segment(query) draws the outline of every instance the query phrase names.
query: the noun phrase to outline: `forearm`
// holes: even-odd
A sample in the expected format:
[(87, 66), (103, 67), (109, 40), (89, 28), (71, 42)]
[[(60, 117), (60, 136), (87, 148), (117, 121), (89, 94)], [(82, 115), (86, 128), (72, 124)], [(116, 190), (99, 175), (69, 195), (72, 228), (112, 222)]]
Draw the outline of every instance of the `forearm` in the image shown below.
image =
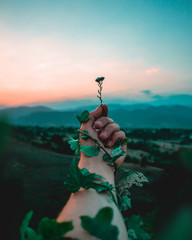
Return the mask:
[[(117, 226), (119, 230), (119, 239), (126, 240), (127, 238), (127, 233), (123, 219), (121, 214), (114, 202), (110, 199), (110, 195), (107, 193), (98, 193), (93, 189), (86, 190), (82, 189), (76, 193), (71, 194), (70, 198), (63, 210), (61, 212), (57, 219), (58, 222), (60, 222), (72, 220), (74, 225), (74, 230), (68, 233), (67, 237), (68, 236), (75, 238), (86, 240), (87, 239), (95, 239), (95, 237), (91, 237), (86, 231), (82, 229), (79, 217), (83, 215), (87, 215), (93, 218), (99, 210), (104, 207), (111, 207), (114, 214), (112, 224)], [(106, 178), (102, 181), (106, 181), (113, 185), (114, 185), (114, 173), (111, 167), (109, 167), (106, 163), (101, 160), (101, 156), (94, 157), (88, 158), (83, 154), (81, 154), (81, 158), (79, 164), (79, 168), (85, 168), (89, 170), (89, 172), (98, 174)]]

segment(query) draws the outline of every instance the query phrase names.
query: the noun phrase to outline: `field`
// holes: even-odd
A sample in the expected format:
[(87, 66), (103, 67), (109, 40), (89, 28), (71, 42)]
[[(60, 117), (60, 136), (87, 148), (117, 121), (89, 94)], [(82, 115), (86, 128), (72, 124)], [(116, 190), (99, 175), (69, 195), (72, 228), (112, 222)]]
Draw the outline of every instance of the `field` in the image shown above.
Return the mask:
[[(0, 158), (1, 202), (1, 231), (0, 240), (6, 233), (7, 239), (14, 240), (19, 239), (19, 226), (27, 211), (34, 209), (34, 216), (32, 222), (32, 226), (36, 226), (38, 222), (41, 218), (46, 216), (55, 218), (66, 202), (70, 194), (64, 188), (63, 183), (67, 175), (70, 164), (74, 156), (67, 142), (68, 136), (77, 137), (75, 128), (51, 128), (29, 127), (19, 127), (7, 126), (7, 134), (4, 139), (0, 139), (0, 145), (1, 153)], [(192, 202), (192, 173), (192, 130), (148, 129), (124, 129), (129, 140), (128, 145), (128, 153), (124, 166), (125, 168), (140, 170), (149, 179), (149, 183), (145, 184), (142, 188), (134, 188), (131, 193), (132, 195), (132, 208), (125, 212), (125, 218), (134, 214), (138, 214), (142, 216), (145, 224), (144, 227), (153, 237), (164, 227), (177, 209)]]

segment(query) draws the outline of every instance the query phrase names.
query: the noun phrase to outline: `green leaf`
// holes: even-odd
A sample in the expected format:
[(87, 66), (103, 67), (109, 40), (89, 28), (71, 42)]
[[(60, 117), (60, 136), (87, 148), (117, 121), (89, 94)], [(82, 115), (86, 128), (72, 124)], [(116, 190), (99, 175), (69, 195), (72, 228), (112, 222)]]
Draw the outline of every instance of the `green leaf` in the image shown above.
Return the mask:
[(122, 150), (118, 155), (116, 155), (113, 157), (112, 158), (109, 162), (111, 162), (115, 163), (117, 159), (118, 159), (124, 155), (125, 151)]
[(120, 146), (116, 148), (112, 151), (111, 156), (112, 157), (113, 157), (121, 153), (122, 151), (122, 146)]
[(70, 146), (70, 147), (74, 152), (75, 150), (75, 154), (78, 155), (79, 155), (80, 151), (79, 153), (79, 140), (78, 139), (74, 139), (71, 137), (69, 137), (69, 141), (68, 142)]
[(123, 195), (120, 199), (120, 209), (124, 211), (128, 209), (129, 208), (131, 208), (131, 198), (127, 197), (129, 196)]
[(82, 133), (81, 138), (85, 140), (89, 138), (89, 136), (88, 138), (89, 134), (87, 130), (81, 131)]
[(76, 114), (76, 118), (78, 119), (80, 123), (86, 122), (90, 119), (89, 114), (90, 113), (86, 110), (84, 111), (80, 114), (81, 115)]
[(62, 237), (68, 232), (72, 230), (73, 230), (73, 226), (72, 221), (59, 223), (58, 222), (57, 223), (55, 219), (43, 218), (39, 224), (38, 231), (43, 237), (44, 239), (49, 240), (57, 240)]
[(129, 240), (137, 240), (138, 239), (136, 234), (134, 230), (133, 229), (129, 229), (128, 232)]
[(80, 151), (85, 153), (86, 155), (86, 156), (90, 157), (94, 156), (98, 156), (100, 150), (101, 149), (97, 147), (87, 146), (81, 145), (80, 147)]
[(24, 220), (23, 220), (21, 225), (20, 228), (21, 240), (25, 240), (25, 236), (27, 232), (28, 226), (32, 217), (33, 213), (33, 211), (28, 212), (25, 216)]
[(103, 161), (109, 161), (111, 159), (109, 155), (106, 153), (103, 155)]
[(38, 235), (37, 234), (35, 230), (29, 227), (27, 229), (26, 235), (27, 233), (27, 240), (31, 240), (42, 239), (42, 236)]
[(127, 138), (123, 139), (118, 139), (115, 143), (112, 148), (115, 148), (121, 145), (121, 146), (124, 145), (124, 144), (129, 142), (129, 139)]
[[(151, 238), (149, 234), (143, 229), (143, 225), (144, 225), (143, 221), (140, 215), (132, 215), (128, 220), (128, 226), (129, 230), (133, 229), (136, 235), (138, 240), (150, 240)], [(131, 239), (134, 239), (130, 237), (132, 236), (130, 236), (128, 237)]]
[(64, 184), (68, 189), (69, 191), (74, 193), (78, 191), (80, 189), (81, 185), (81, 173), (79, 168), (78, 168), (76, 160), (74, 159), (72, 162), (67, 179), (64, 183)]
[(94, 180), (98, 178), (101, 179), (103, 179), (103, 177), (94, 173), (90, 173), (87, 169), (83, 168), (84, 169), (79, 169), (75, 160), (73, 160), (73, 161), (70, 168), (69, 174), (66, 181), (64, 182), (65, 186), (69, 189), (69, 191), (74, 193), (78, 191), (81, 187), (85, 189), (89, 189), (92, 188), (99, 192), (106, 190), (108, 189), (106, 188), (110, 186), (105, 183), (99, 183)]
[(92, 189), (93, 188), (99, 193), (106, 191), (109, 191), (110, 192), (113, 187), (113, 185), (108, 182), (102, 182), (98, 183), (95, 183), (92, 185)]
[(83, 176), (88, 177), (88, 176), (92, 176), (92, 179), (97, 179), (95, 178), (104, 179), (102, 176), (94, 173), (91, 173), (85, 168), (81, 169), (80, 170)]
[(118, 238), (119, 231), (117, 227), (111, 224), (113, 217), (113, 212), (112, 208), (108, 207), (101, 208), (94, 218), (92, 218), (88, 216), (82, 216), (80, 217), (81, 221), (81, 225), (83, 229), (87, 231), (92, 235), (102, 240), (117, 240)]

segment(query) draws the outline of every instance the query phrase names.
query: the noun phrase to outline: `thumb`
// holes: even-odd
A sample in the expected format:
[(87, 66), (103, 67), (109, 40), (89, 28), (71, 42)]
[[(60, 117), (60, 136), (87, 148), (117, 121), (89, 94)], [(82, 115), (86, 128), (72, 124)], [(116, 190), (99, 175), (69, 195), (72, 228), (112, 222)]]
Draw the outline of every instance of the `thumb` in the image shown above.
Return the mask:
[(93, 111), (89, 113), (89, 116), (95, 119), (95, 120), (102, 116), (103, 111), (102, 106), (97, 107), (94, 111)]
[(89, 117), (92, 118), (85, 123), (83, 123), (80, 129), (83, 130), (84, 130), (88, 127), (92, 127), (96, 119), (100, 118), (102, 115), (103, 111), (102, 106), (97, 107), (94, 111), (93, 111), (89, 113)]

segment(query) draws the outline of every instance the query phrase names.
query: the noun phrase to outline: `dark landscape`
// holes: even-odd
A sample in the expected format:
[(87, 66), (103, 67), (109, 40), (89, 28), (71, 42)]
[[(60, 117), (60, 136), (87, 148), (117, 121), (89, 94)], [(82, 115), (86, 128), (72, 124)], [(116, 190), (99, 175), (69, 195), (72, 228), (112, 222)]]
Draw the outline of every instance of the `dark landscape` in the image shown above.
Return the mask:
[[(4, 233), (11, 240), (19, 240), (19, 226), (26, 213), (30, 210), (34, 210), (34, 215), (31, 224), (32, 227), (36, 227), (40, 219), (45, 216), (55, 218), (66, 202), (69, 196), (69, 192), (65, 188), (63, 183), (66, 178), (71, 162), (74, 158), (78, 159), (70, 148), (68, 142), (68, 137), (71, 136), (77, 139), (76, 127), (77, 123), (74, 116), (75, 112), (57, 112), (43, 107), (35, 108), (21, 107), (23, 108), (1, 110), (1, 117), (9, 111), (9, 125), (5, 118), (1, 120), (0, 129), (0, 172), (1, 188), (2, 192), (1, 196), (1, 226), (0, 239), (3, 239)], [(144, 228), (150, 235), (154, 239), (163, 228), (171, 221), (174, 214), (179, 209), (185, 206), (191, 206), (192, 200), (192, 127), (191, 129), (192, 109), (188, 107), (176, 106), (171, 107), (150, 107), (142, 111), (136, 109), (128, 110), (120, 109), (112, 111), (110, 117), (117, 116), (116, 120), (119, 124), (124, 126), (123, 130), (128, 138), (128, 153), (124, 165), (127, 169), (139, 170), (149, 179), (149, 183), (146, 184), (141, 188), (136, 187), (131, 190), (132, 207), (124, 213), (124, 217), (129, 217), (134, 214), (141, 215), (144, 222)], [(164, 122), (159, 117), (164, 115), (169, 116), (165, 122), (165, 127), (158, 126), (158, 121)], [(148, 125), (146, 127), (132, 128), (144, 120), (143, 127), (147, 122), (148, 117)], [(177, 121), (171, 125), (171, 122), (175, 116), (178, 116)], [(181, 121), (186, 121), (182, 128)], [(136, 116), (140, 119), (136, 122)], [(117, 174), (116, 181), (120, 177)], [(153, 121), (152, 125), (149, 124)]]

